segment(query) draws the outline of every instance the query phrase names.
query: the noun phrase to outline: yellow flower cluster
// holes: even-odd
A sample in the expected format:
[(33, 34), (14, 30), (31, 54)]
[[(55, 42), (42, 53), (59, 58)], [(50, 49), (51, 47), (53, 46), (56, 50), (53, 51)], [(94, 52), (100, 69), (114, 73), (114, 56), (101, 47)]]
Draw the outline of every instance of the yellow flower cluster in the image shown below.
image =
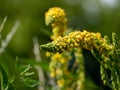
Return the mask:
[(84, 30), (83, 32), (78, 31), (72, 32), (67, 36), (63, 37), (64, 38), (60, 37), (58, 38), (54, 41), (53, 42), (57, 47), (58, 45), (60, 49), (64, 49), (64, 48), (68, 49), (74, 47), (80, 47), (84, 48), (88, 50), (92, 50), (90, 49), (94, 48), (95, 44), (94, 46), (95, 39), (97, 42), (99, 39), (99, 42), (102, 42), (102, 39), (100, 34), (98, 33), (91, 33)]
[[(55, 53), (57, 54), (53, 54), (51, 57), (51, 61), (49, 65), (49, 67), (51, 74), (50, 73), (51, 77), (60, 77), (64, 74), (66, 70), (68, 65), (68, 61), (70, 58), (71, 57), (64, 54)], [(64, 70), (63, 71), (63, 69), (64, 69)]]
[(58, 7), (53, 7), (55, 8), (50, 8), (45, 14), (45, 21), (47, 25), (51, 24), (51, 23), (55, 25), (56, 23), (57, 25), (61, 23), (66, 22), (66, 20), (67, 20), (65, 16), (66, 16), (66, 15), (63, 9), (62, 9)]
[(60, 54), (58, 53), (54, 54), (51, 54), (51, 60), (49, 65), (50, 75), (51, 77), (56, 79), (56, 81), (58, 88), (62, 88), (60, 90), (64, 87), (67, 83), (64, 82), (68, 80), (63, 77), (65, 76), (66, 77), (70, 77), (66, 75), (68, 75), (67, 72), (68, 74), (67, 66), (68, 68), (68, 63), (70, 59), (70, 55), (66, 55), (65, 53)]
[(106, 39), (102, 38), (100, 33), (92, 33), (91, 31), (91, 33), (85, 30), (83, 32), (79, 31), (72, 32), (68, 35), (69, 36), (59, 37), (51, 43), (45, 44), (47, 45), (42, 45), (41, 48), (47, 51), (54, 52), (61, 52), (65, 50), (68, 50), (74, 47), (79, 48), (83, 48), (88, 50), (97, 49), (95, 50), (99, 51), (99, 53), (106, 53), (106, 55), (108, 51), (111, 51), (112, 47), (112, 45), (108, 45), (105, 40)]

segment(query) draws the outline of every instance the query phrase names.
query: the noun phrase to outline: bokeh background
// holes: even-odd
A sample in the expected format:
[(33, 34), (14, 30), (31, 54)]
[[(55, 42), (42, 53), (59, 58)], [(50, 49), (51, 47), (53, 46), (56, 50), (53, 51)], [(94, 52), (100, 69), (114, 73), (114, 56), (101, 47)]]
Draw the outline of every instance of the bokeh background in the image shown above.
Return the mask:
[[(67, 15), (68, 21), (68, 26), (74, 30), (76, 29), (80, 29), (81, 30), (86, 29), (87, 31), (100, 32), (103, 36), (107, 35), (111, 38), (112, 31), (113, 32), (117, 33), (118, 37), (120, 34), (120, 0), (0, 0), (0, 24), (5, 16), (9, 18), (8, 19), (2, 32), (2, 38), (5, 38), (6, 36), (13, 26), (16, 20), (20, 20), (20, 25), (17, 31), (10, 42), (6, 50), (12, 57), (16, 57), (17, 56), (20, 58), (32, 58), (34, 57), (33, 50), (33, 42), (32, 40), (33, 36), (37, 36), (39, 41), (40, 45), (51, 41), (49, 37), (50, 37), (51, 31), (51, 26), (47, 26), (45, 25), (44, 16), (45, 12), (50, 8), (55, 6), (60, 7), (64, 9)], [(86, 62), (85, 66), (89, 66), (90, 67), (86, 67), (86, 72), (88, 76), (92, 78), (94, 82), (98, 85), (100, 84), (99, 69), (99, 65), (93, 58), (90, 53), (85, 53), (88, 51), (84, 51), (84, 55), (86, 60)], [(46, 60), (44, 56), (44, 52), (41, 51), (42, 59), (44, 61)], [(87, 59), (87, 58), (91, 59), (91, 61)]]

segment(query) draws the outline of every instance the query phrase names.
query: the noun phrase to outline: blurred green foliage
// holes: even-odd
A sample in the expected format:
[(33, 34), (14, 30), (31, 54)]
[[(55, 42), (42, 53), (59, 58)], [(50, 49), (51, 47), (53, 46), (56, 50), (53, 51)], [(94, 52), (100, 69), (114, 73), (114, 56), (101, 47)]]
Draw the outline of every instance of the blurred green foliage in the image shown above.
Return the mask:
[[(31, 58), (34, 60), (33, 47), (33, 43), (32, 38), (33, 36), (37, 36), (40, 44), (42, 44), (51, 41), (49, 38), (51, 33), (51, 27), (45, 25), (44, 17), (44, 13), (50, 8), (56, 6), (63, 8), (66, 11), (68, 19), (68, 25), (70, 28), (83, 30), (84, 29), (88, 30), (89, 31), (99, 32), (103, 35), (107, 35), (111, 38), (111, 33), (113, 32), (117, 33), (118, 37), (120, 34), (120, 30), (119, 32), (120, 26), (120, 19), (119, 21), (120, 13), (120, 1), (118, 0), (74, 0), (76, 1), (70, 0), (43, 0), (0, 0), (0, 24), (5, 16), (9, 18), (8, 19), (2, 32), (2, 38), (4, 39), (13, 26), (15, 21), (18, 20), (20, 21), (20, 25), (17, 31), (10, 42), (7, 48), (6, 49), (6, 53), (10, 53), (4, 57), (11, 55), (9, 56), (14, 58), (17, 56), (20, 58), (22, 58), (29, 63)], [(87, 76), (90, 77), (92, 76), (93, 79), (96, 84), (96, 85), (100, 86), (100, 80), (95, 80), (97, 77), (97, 79), (100, 77), (95, 72), (91, 74), (91, 72), (95, 71), (99, 64), (90, 63), (86, 62), (87, 68)], [(44, 57), (44, 53), (45, 52), (41, 51), (41, 57), (45, 65), (49, 63), (48, 59)], [(4, 62), (10, 62), (6, 64), (8, 65), (12, 65), (11, 63), (15, 61), (15, 59), (10, 59)], [(86, 56), (84, 57), (88, 57), (90, 59), (94, 59), (91, 54), (85, 52), (84, 50)], [(44, 67), (44, 64), (39, 65)], [(94, 65), (95, 67), (91, 66)], [(13, 67), (9, 68), (12, 69), (12, 68)], [(45, 70), (44, 70), (44, 71), (48, 72)], [(36, 78), (36, 76), (33, 77)]]

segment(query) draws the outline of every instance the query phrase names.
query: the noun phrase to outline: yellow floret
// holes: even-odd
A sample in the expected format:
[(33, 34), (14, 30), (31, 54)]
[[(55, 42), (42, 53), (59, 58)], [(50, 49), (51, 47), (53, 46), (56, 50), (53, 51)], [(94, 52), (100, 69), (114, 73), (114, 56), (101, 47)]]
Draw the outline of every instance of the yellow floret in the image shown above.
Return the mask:
[(50, 74), (50, 75), (53, 79), (55, 76), (55, 72), (53, 70)]
[(46, 57), (50, 57), (51, 53), (50, 55), (50, 52), (46, 52)]
[(57, 69), (56, 71), (56, 75), (62, 75), (62, 70), (61, 69)]
[(62, 54), (56, 53), (52, 58), (52, 60), (58, 61), (60, 59), (61, 55)]

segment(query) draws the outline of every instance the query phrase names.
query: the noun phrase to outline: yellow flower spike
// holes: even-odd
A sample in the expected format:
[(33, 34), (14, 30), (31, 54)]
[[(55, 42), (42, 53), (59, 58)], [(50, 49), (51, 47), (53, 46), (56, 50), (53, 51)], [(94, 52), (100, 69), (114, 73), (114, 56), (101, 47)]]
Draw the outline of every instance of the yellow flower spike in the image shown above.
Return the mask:
[(53, 35), (51, 37), (52, 40), (54, 40), (59, 36), (63, 36), (63, 35), (67, 28), (67, 20), (66, 15), (64, 11), (64, 10), (58, 7), (52, 7), (54, 8), (50, 8), (45, 14), (45, 21), (46, 25), (52, 25), (52, 29)]
[[(63, 37), (59, 37), (51, 43), (49, 44), (43, 45), (42, 48), (47, 51), (54, 52), (62, 52), (64, 50), (69, 50), (69, 49), (74, 47), (79, 48), (83, 48), (89, 50), (95, 49), (101, 53), (101, 54), (105, 52), (107, 53), (105, 54), (109, 54), (107, 52), (111, 51), (112, 47), (108, 44), (107, 45), (104, 41), (104, 38), (102, 38), (100, 33), (96, 33), (88, 32), (84, 30), (83, 32), (79, 31), (72, 32), (67, 36)], [(62, 43), (64, 43), (64, 46), (62, 46)], [(60, 51), (57, 51), (58, 50)]]

